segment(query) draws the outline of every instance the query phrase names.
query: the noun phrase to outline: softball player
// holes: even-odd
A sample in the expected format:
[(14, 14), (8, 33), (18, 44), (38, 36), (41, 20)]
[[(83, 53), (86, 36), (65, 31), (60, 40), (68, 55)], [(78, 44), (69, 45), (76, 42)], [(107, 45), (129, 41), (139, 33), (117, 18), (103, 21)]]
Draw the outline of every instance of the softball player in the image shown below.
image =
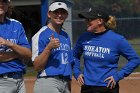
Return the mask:
[(32, 41), (32, 58), (34, 66), (34, 69), (39, 72), (38, 73), (37, 79), (35, 83), (34, 89), (34, 93), (39, 93), (41, 89), (41, 93), (70, 93), (69, 85), (71, 78), (71, 44), (70, 39), (67, 33), (62, 30), (62, 26), (64, 22), (68, 15), (68, 9), (66, 4), (62, 2), (53, 2), (49, 7), (48, 15), (49, 21), (48, 25), (43, 27), (33, 36)]
[[(122, 36), (114, 32), (113, 31), (113, 30), (116, 26), (116, 22), (114, 17), (109, 15), (105, 9), (106, 8), (98, 7), (93, 7), (95, 8), (90, 8), (88, 12), (80, 13), (78, 17), (83, 18), (87, 20), (87, 32), (83, 33), (79, 38), (75, 46), (74, 51), (74, 60), (75, 64), (74, 67), (74, 71), (75, 77), (80, 84), (82, 85), (81, 92), (82, 93), (119, 93), (119, 86), (118, 82), (122, 79), (127, 76), (140, 64), (140, 60), (138, 56), (134, 50), (132, 48), (126, 39)], [(117, 71), (118, 67), (118, 61), (121, 54), (124, 57), (128, 60), (128, 63), (119, 71)], [(84, 64), (84, 72), (82, 73), (80, 69), (80, 58), (82, 54), (83, 52)]]
[[(21, 23), (16, 20), (8, 18), (7, 15), (8, 13), (9, 15), (10, 0), (0, 0), (0, 93), (26, 93), (25, 91), (25, 87), (23, 79), (23, 75), (25, 72), (25, 67), (24, 63), (21, 60), (26, 58), (27, 59), (31, 58), (31, 50), (29, 49), (30, 47), (27, 39), (25, 35), (25, 32)], [(10, 12), (11, 14), (11, 11)]]

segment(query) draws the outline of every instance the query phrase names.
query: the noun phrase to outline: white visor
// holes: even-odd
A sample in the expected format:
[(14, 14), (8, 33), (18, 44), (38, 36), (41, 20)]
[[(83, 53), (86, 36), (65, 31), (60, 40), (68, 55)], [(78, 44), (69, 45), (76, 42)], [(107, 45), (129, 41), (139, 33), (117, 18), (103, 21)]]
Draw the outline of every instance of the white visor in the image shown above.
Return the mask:
[(60, 8), (65, 9), (68, 13), (68, 8), (66, 4), (62, 2), (56, 2), (52, 3), (49, 7), (49, 11), (54, 11)]

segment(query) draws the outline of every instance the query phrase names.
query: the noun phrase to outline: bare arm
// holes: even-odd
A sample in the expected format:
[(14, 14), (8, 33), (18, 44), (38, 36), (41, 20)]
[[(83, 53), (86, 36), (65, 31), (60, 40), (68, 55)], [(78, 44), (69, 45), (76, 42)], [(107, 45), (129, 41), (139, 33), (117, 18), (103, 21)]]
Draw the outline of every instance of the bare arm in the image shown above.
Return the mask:
[(30, 59), (31, 57), (31, 50), (25, 47), (19, 46), (21, 45), (13, 44), (10, 46), (9, 46), (11, 49), (19, 55), (19, 57), (26, 59)]
[(15, 52), (11, 51), (12, 52), (0, 52), (0, 62), (5, 62), (18, 58), (18, 56)]
[(36, 71), (40, 71), (43, 70), (46, 64), (51, 53), (51, 48), (50, 50), (47, 46), (42, 53), (38, 56), (36, 57), (33, 63), (34, 67), (34, 68)]
[(14, 51), (12, 52), (6, 52), (2, 55), (0, 56), (3, 57), (3, 60), (11, 60), (15, 58), (18, 58), (23, 59), (21, 58), (26, 59), (30, 59), (31, 57), (31, 50), (25, 47), (23, 47), (19, 45), (13, 43), (0, 37), (0, 45), (2, 45), (7, 46), (7, 47), (12, 49)]

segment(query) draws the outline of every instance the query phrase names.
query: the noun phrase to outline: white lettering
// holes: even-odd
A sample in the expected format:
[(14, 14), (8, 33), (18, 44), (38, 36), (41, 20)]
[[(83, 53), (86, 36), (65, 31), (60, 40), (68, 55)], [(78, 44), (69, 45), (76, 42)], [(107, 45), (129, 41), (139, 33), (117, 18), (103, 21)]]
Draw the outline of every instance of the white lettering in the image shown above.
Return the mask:
[(110, 54), (110, 48), (101, 47), (97, 46), (91, 46), (87, 45), (84, 47), (84, 51), (86, 52), (84, 52), (86, 56), (92, 56), (102, 58), (104, 58), (105, 53), (106, 54)]

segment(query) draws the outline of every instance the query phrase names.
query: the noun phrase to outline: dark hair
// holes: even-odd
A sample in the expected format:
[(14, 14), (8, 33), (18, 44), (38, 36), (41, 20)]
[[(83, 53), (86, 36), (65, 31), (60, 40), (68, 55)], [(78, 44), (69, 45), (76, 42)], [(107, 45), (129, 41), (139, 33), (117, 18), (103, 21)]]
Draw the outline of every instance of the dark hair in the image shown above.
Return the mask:
[(8, 9), (5, 15), (5, 16), (10, 18), (12, 14), (13, 8), (15, 7), (11, 6), (11, 2), (8, 7)]

